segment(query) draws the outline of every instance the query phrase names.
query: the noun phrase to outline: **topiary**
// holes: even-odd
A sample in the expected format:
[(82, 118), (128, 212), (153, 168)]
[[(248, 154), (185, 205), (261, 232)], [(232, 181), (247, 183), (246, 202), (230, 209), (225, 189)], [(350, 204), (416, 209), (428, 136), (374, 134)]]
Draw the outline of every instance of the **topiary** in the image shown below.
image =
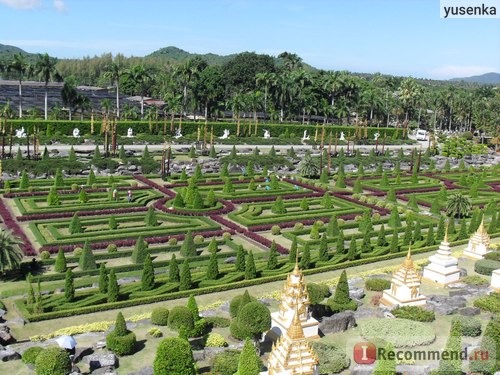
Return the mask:
[(391, 281), (381, 278), (370, 278), (365, 281), (365, 286), (367, 290), (374, 291), (382, 291), (390, 288), (391, 283), (389, 282)]
[(26, 364), (29, 364), (34, 365), (36, 361), (37, 356), (43, 351), (46, 349), (38, 346), (34, 346), (29, 348), (22, 354), (22, 362)]
[(407, 319), (422, 322), (431, 322), (435, 320), (435, 314), (433, 311), (429, 311), (419, 306), (401, 306), (391, 310), (391, 313), (397, 318)]
[(238, 362), (241, 351), (234, 349), (229, 349), (215, 355), (211, 363), (212, 374), (221, 375), (233, 375), (237, 372), (238, 368)]
[(453, 321), (459, 321), (461, 329), (461, 333), (463, 336), (474, 337), (480, 336), (482, 331), (482, 324), (480, 320), (474, 317), (458, 316), (453, 318)]
[(251, 296), (247, 290), (245, 290), (244, 294), (235, 296), (231, 299), (229, 308), (230, 316), (233, 318), (237, 316), (238, 312), (242, 306), (243, 306), (247, 303), (257, 301), (256, 297)]
[(161, 307), (157, 307), (152, 310), (151, 317), (151, 323), (157, 325), (164, 326), (168, 325), (169, 310), (167, 308)]
[(71, 369), (71, 362), (68, 353), (64, 349), (56, 347), (49, 347), (38, 354), (35, 361), (35, 371), (37, 375), (65, 375), (69, 373)]
[(238, 369), (235, 375), (259, 375), (262, 363), (257, 353), (254, 345), (247, 339), (244, 344), (243, 348), (238, 360)]
[(108, 253), (116, 253), (118, 250), (118, 248), (116, 244), (112, 243), (108, 245), (107, 248), (106, 247)]
[(192, 313), (190, 309), (184, 306), (177, 306), (172, 308), (169, 314), (168, 319), (168, 327), (174, 330), (179, 330), (182, 326), (186, 328), (190, 333), (194, 327), (194, 319)]
[(42, 260), (46, 260), (50, 258), (50, 253), (47, 251), (45, 250), (40, 253), (40, 257)]
[(343, 370), (349, 367), (350, 361), (346, 354), (345, 350), (340, 347), (330, 344), (322, 342), (316, 341), (311, 341), (310, 343), (312, 348), (314, 352), (317, 356), (319, 360), (319, 374), (330, 374), (339, 373)]
[(54, 267), (55, 271), (61, 273), (66, 271), (67, 265), (65, 255), (63, 250), (61, 249), (63, 248), (59, 248)]
[(147, 334), (155, 338), (158, 338), (163, 336), (163, 334), (159, 328), (153, 327), (154, 328), (150, 328), (147, 332)]
[(195, 375), (196, 373), (195, 364), (191, 347), (188, 341), (180, 338), (174, 338), (170, 337), (165, 339), (159, 344), (154, 361), (153, 366), (154, 374), (167, 374), (190, 375)]
[(228, 344), (224, 337), (221, 334), (212, 332), (208, 335), (205, 345), (207, 347), (224, 347), (228, 346)]
[(236, 319), (240, 329), (241, 329), (239, 339), (250, 338), (255, 339), (271, 328), (271, 315), (268, 307), (260, 302), (256, 301), (254, 302), (250, 302), (241, 307), (239, 311)]
[(330, 296), (330, 291), (328, 286), (324, 284), (308, 283), (307, 286), (307, 290), (309, 297), (309, 298), (311, 305), (315, 305), (320, 303), (326, 298)]
[(328, 303), (329, 306), (333, 312), (339, 312), (347, 310), (357, 310), (358, 304), (350, 298), (349, 293), (349, 287), (348, 285), (346, 271), (344, 270), (341, 275), (338, 283), (333, 297), (329, 298)]
[(106, 336), (106, 347), (117, 355), (120, 356), (131, 354), (135, 351), (136, 343), (137, 342), (135, 334), (127, 329), (123, 314), (119, 312), (116, 319), (115, 326), (114, 330)]
[(474, 268), (475, 272), (484, 275), (490, 276), (494, 270), (499, 269), (500, 269), (500, 261), (493, 260), (487, 259), (480, 259), (474, 264)]

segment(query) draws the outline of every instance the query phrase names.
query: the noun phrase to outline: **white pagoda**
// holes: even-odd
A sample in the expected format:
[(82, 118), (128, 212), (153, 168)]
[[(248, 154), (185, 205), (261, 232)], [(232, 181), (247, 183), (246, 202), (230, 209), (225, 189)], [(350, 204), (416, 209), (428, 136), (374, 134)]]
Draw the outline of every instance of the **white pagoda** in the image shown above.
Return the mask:
[(441, 243), (436, 254), (429, 257), (430, 264), (425, 267), (424, 268), (422, 277), (433, 282), (443, 285), (450, 284), (458, 281), (460, 277), (460, 271), (458, 267), (458, 259), (451, 256), (451, 249), (448, 240), (448, 233), (446, 228), (445, 238)]
[(475, 259), (483, 259), (486, 253), (490, 252), (489, 248), (490, 244), (490, 238), (484, 226), (484, 215), (480, 225), (475, 233), (471, 237), (466, 248), (463, 253), (464, 256)]
[(500, 291), (500, 269), (497, 269), (492, 272), (491, 281), (491, 285), (490, 283), (491, 288), (497, 291)]
[(268, 359), (268, 371), (260, 373), (263, 375), (318, 375), (318, 366), (319, 360), (310, 346), (304, 334), (301, 320), (299, 316), (298, 306), (296, 304), (296, 310), (294, 314), (289, 328), (280, 336), (278, 340), (273, 346)]
[(421, 277), (416, 270), (415, 266), (411, 258), (411, 248), (409, 248), (407, 255), (403, 263), (393, 275), (391, 281), (391, 288), (383, 291), (383, 294), (380, 303), (386, 306), (415, 306), (424, 305), (426, 302), (426, 297), (420, 294)]
[(302, 329), (306, 338), (311, 339), (319, 338), (318, 329), (319, 323), (316, 319), (312, 317), (309, 308), (310, 303), (309, 296), (303, 274), (298, 265), (298, 261), (296, 261), (295, 268), (288, 276), (281, 293), (281, 298), (278, 311), (271, 314), (272, 322), (271, 328), (272, 332), (275, 336), (279, 336), (289, 328), (295, 315), (295, 311), (297, 310)]

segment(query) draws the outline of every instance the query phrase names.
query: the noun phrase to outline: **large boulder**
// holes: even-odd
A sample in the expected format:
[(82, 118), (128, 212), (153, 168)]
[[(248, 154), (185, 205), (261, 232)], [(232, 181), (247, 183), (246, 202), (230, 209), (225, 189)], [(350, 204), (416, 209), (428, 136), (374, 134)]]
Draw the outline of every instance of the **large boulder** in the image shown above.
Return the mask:
[(0, 361), (5, 362), (15, 360), (17, 360), (21, 358), (21, 355), (17, 352), (11, 349), (3, 349), (5, 350), (0, 350)]
[(92, 371), (99, 368), (103, 367), (110, 368), (110, 367), (115, 368), (118, 366), (118, 358), (112, 353), (105, 353), (97, 354), (98, 353), (84, 357), (83, 362), (88, 363), (91, 370)]
[(95, 370), (90, 373), (93, 375), (117, 375), (119, 374), (115, 371), (114, 367), (110, 366), (112, 367), (102, 367)]
[(1, 345), (8, 344), (11, 342), (13, 338), (11, 334), (10, 333), (10, 328), (6, 325), (0, 325), (0, 343)]
[(339, 313), (335, 314), (330, 317), (324, 317), (319, 325), (319, 330), (324, 334), (339, 332), (342, 332), (346, 330), (355, 326), (356, 322), (353, 311), (344, 311)]
[(467, 300), (462, 296), (456, 296), (450, 297), (439, 295), (434, 295), (428, 297), (427, 303), (427, 307), (431, 310), (441, 315), (448, 315), (456, 313), (460, 308), (466, 307)]

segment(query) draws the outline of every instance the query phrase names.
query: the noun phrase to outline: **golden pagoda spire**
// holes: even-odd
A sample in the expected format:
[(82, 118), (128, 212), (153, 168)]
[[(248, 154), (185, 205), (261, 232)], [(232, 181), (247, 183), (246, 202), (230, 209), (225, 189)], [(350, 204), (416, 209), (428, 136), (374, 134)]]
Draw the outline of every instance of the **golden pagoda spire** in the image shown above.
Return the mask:
[(290, 326), (287, 332), (288, 336), (293, 340), (298, 340), (303, 339), (305, 338), (302, 326), (299, 318), (298, 305), (296, 305), (295, 308), (295, 313)]
[(484, 226), (484, 213), (482, 216), (481, 222), (478, 228), (477, 232), (481, 234), (487, 234), (487, 232)]
[(408, 268), (406, 269), (414, 268), (414, 264), (411, 258), (411, 245), (410, 243), (407, 255), (403, 263), (403, 267)]
[(293, 272), (294, 275), (299, 275), (300, 272), (299, 267), (299, 251), (297, 248), (296, 253), (295, 266)]

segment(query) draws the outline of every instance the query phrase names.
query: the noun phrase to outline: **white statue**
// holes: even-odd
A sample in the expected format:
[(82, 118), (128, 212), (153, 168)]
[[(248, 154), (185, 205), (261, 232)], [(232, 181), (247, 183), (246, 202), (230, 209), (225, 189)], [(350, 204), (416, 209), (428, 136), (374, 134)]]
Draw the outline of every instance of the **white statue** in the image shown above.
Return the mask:
[(80, 132), (78, 128), (74, 128), (73, 131), (73, 137), (78, 138), (80, 136)]
[(302, 136), (302, 141), (309, 140), (310, 138), (311, 137), (307, 135), (307, 130), (304, 130), (303, 137)]
[(229, 138), (230, 131), (228, 130), (230, 129), (225, 129), (223, 134), (220, 138), (219, 136), (219, 139), (225, 139)]
[(380, 136), (380, 135), (378, 132), (374, 134), (374, 140), (377, 141)]
[(176, 129), (176, 133), (174, 137), (176, 139), (182, 138), (181, 137), (183, 136), (181, 132), (181, 129), (179, 128)]
[(127, 133), (127, 137), (129, 138), (133, 137), (133, 130), (132, 128), (128, 128)]
[(271, 138), (270, 131), (268, 130), (264, 130), (264, 139), (268, 139)]
[(346, 141), (345, 136), (344, 132), (341, 132), (339, 140), (341, 141), (345, 141), (345, 139)]
[(25, 130), (23, 126), (21, 129), (16, 129), (16, 137), (19, 138), (25, 138), (26, 136)]

